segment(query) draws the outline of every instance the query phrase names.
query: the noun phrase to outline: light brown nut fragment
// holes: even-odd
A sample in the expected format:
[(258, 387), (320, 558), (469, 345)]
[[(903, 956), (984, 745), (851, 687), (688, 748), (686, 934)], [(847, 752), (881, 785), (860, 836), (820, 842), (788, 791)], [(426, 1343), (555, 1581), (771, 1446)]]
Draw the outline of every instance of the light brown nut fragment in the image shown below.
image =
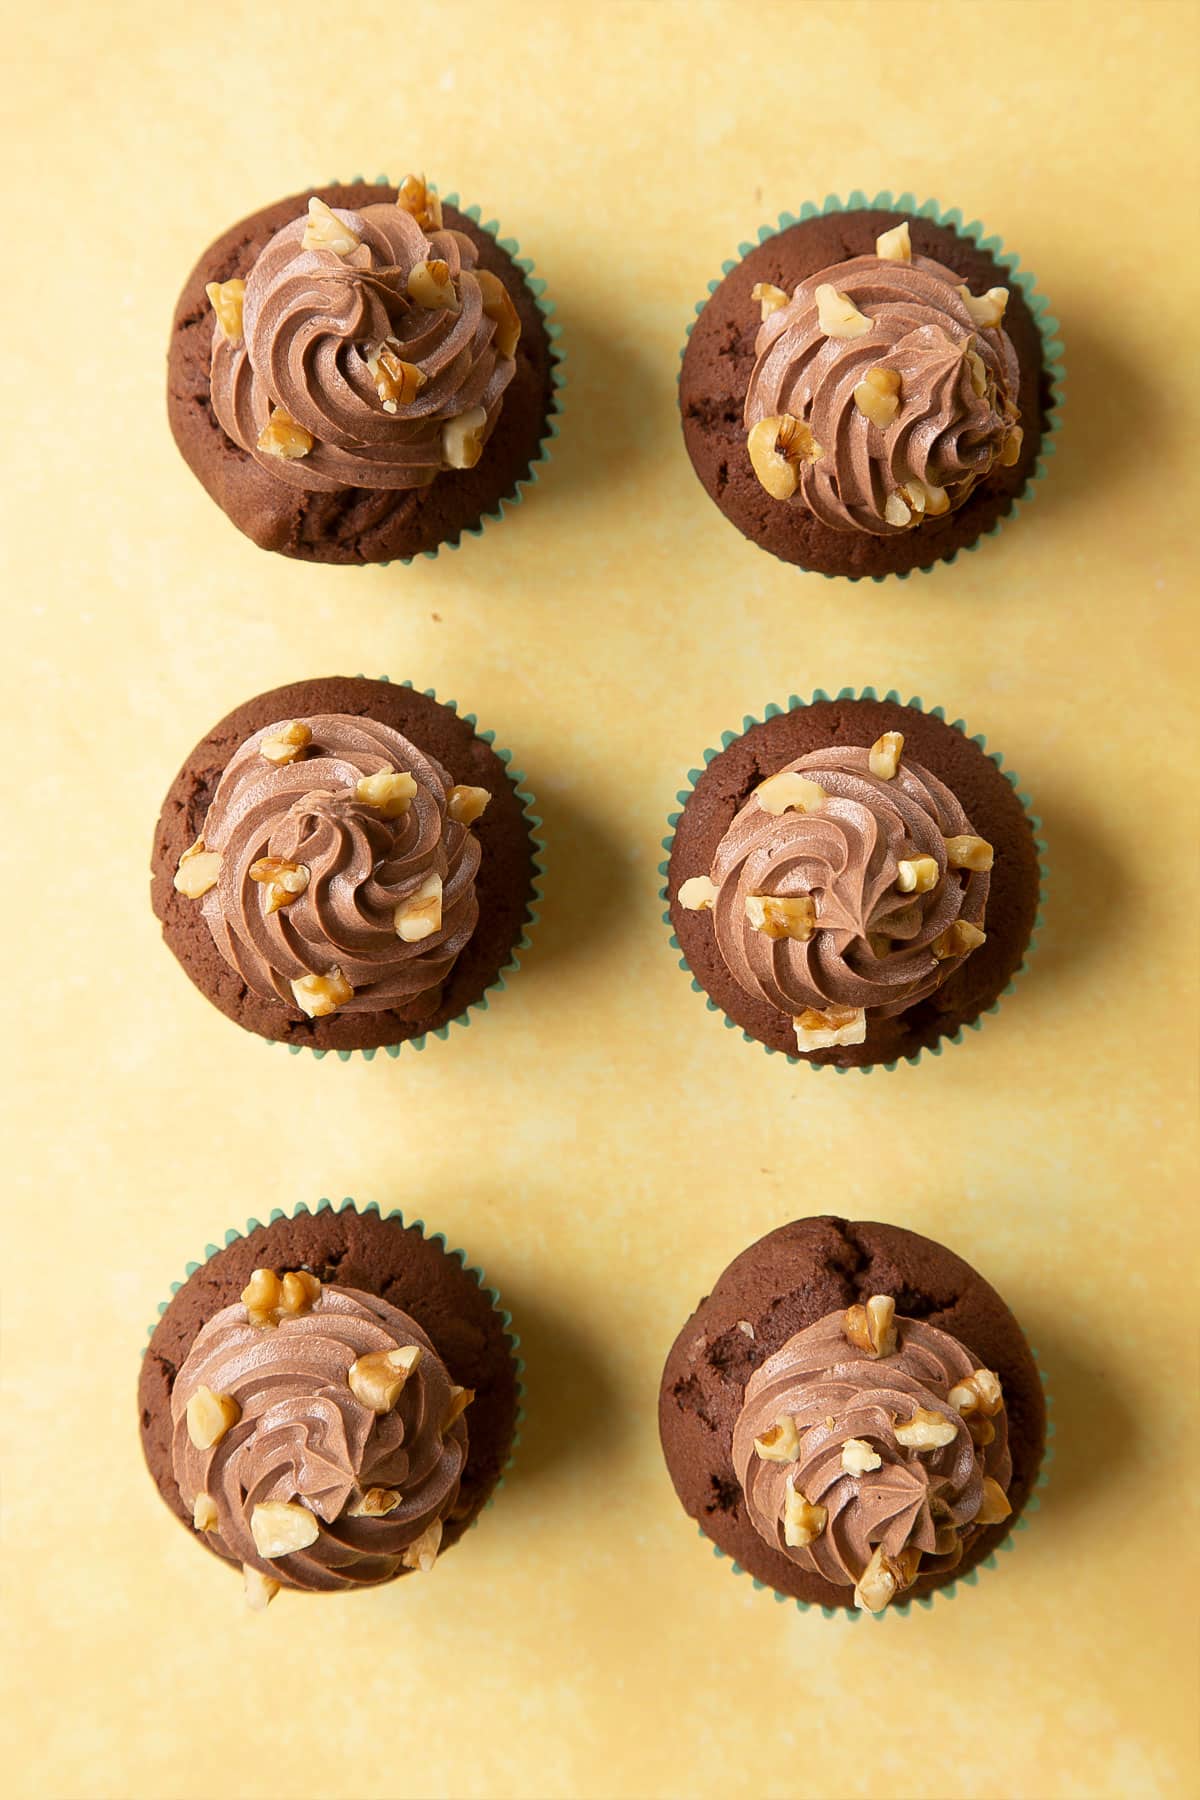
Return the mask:
[(860, 1576), (854, 1590), (854, 1604), (857, 1608), (869, 1610), (874, 1613), (882, 1612), (900, 1590), (908, 1586), (915, 1580), (919, 1565), (920, 1551), (905, 1549), (897, 1559), (889, 1556), (877, 1545), (867, 1566)]
[(207, 1532), (215, 1529), (218, 1522), (218, 1511), (215, 1500), (206, 1493), (200, 1493), (195, 1498), (193, 1505), (193, 1527), (198, 1531)]
[(818, 1049), (859, 1044), (866, 1040), (866, 1014), (864, 1009), (828, 1009), (824, 1011), (809, 1008), (792, 1019), (799, 1052), (805, 1054)]
[(483, 435), (487, 422), (486, 410), (481, 406), (474, 406), (442, 426), (442, 453), (449, 468), (463, 470), (473, 468), (479, 462), (483, 448)]
[(955, 869), (964, 868), (973, 871), (983, 872), (991, 869), (994, 861), (993, 847), (980, 837), (968, 833), (944, 839), (948, 866)]
[(955, 1439), (958, 1429), (954, 1422), (938, 1412), (918, 1407), (909, 1420), (897, 1422), (894, 1427), (894, 1435), (898, 1443), (904, 1447), (921, 1451), (944, 1447)]
[(747, 450), (756, 478), (772, 498), (786, 501), (796, 492), (802, 466), (819, 461), (825, 452), (815, 439), (807, 423), (786, 413), (761, 420), (747, 434)]
[(905, 739), (903, 734), (897, 731), (888, 731), (876, 740), (869, 751), (868, 762), (870, 773), (878, 779), (892, 780), (899, 770)]
[(426, 180), (424, 176), (411, 173), (406, 175), (399, 185), (396, 205), (411, 215), (426, 235), (442, 228), (442, 208), (437, 192)]
[(310, 872), (307, 866), (276, 857), (264, 857), (256, 860), (249, 869), (250, 880), (266, 886), (265, 911), (269, 916), (293, 903), (309, 886)]
[(407, 813), (418, 791), (417, 784), (410, 772), (382, 769), (371, 775), (359, 778), (355, 788), (355, 798), (360, 804), (379, 811), (387, 818), (398, 818)]
[(755, 790), (755, 797), (763, 810), (778, 817), (790, 809), (807, 814), (818, 810), (827, 797), (826, 792), (819, 784), (796, 772), (786, 770), (764, 780)]
[(881, 1467), (882, 1458), (865, 1439), (851, 1438), (843, 1442), (841, 1460), (843, 1471), (853, 1476), (871, 1472)]
[(401, 1561), (406, 1568), (427, 1573), (431, 1571), (436, 1561), (441, 1543), (443, 1528), (440, 1520), (435, 1520), (419, 1537), (402, 1552)]
[(206, 851), (202, 837), (182, 853), (173, 882), (175, 889), (186, 897), (192, 899), (200, 898), (215, 885), (221, 868), (222, 858), (219, 853)]
[(291, 721), (279, 731), (261, 740), (258, 753), (275, 766), (287, 765), (298, 759), (312, 742), (312, 732), (310, 727), (301, 721)]
[(984, 1476), (982, 1481), (983, 1495), (974, 1523), (981, 1526), (990, 1526), (1001, 1522), (1012, 1514), (1012, 1507), (1003, 1488), (993, 1478)]
[(413, 894), (398, 904), (394, 910), (394, 926), (396, 934), (404, 943), (419, 942), (439, 931), (442, 925), (443, 880), (436, 872), (427, 876)]
[(907, 263), (911, 261), (911, 241), (908, 221), (904, 220), (900, 224), (881, 234), (876, 239), (875, 252), (878, 257), (885, 260)]
[(796, 1460), (799, 1449), (799, 1436), (794, 1417), (790, 1415), (783, 1415), (765, 1432), (754, 1439), (754, 1450), (759, 1458), (766, 1461), (789, 1462)]
[(1007, 433), (1002, 446), (999, 458), (1000, 466), (1009, 467), (1014, 466), (1019, 458), (1023, 441), (1023, 430), (1018, 426), (1013, 426)]
[(243, 1564), (244, 1593), (249, 1609), (258, 1612), (263, 1611), (280, 1591), (281, 1583), (265, 1575), (250, 1564)]
[(852, 390), (856, 408), (872, 423), (882, 430), (895, 419), (900, 403), (901, 378), (895, 370), (882, 367), (875, 367), (868, 370), (863, 380)]
[(982, 328), (998, 327), (1004, 315), (1008, 300), (1008, 289), (998, 286), (990, 288), (983, 296), (973, 296), (965, 285), (959, 285), (957, 289), (975, 325)]
[(702, 911), (711, 908), (716, 898), (716, 887), (708, 876), (701, 875), (689, 878), (680, 885), (677, 896), (680, 905), (686, 910)]
[(223, 283), (213, 282), (206, 284), (206, 294), (213, 309), (225, 339), (235, 343), (241, 342), (243, 337), (243, 308), (245, 289), (245, 280), (234, 278)]
[(494, 322), (493, 345), (500, 356), (513, 357), (521, 335), (521, 321), (513, 301), (504, 283), (493, 272), (478, 268), (474, 273), (482, 295), (484, 315)]
[(443, 1436), (471, 1404), (475, 1397), (475, 1390), (455, 1384), (451, 1384), (449, 1405), (441, 1427)]
[(888, 495), (885, 503), (884, 514), (886, 521), (894, 526), (902, 528), (911, 524), (913, 516), (912, 511), (898, 491)]
[(968, 1430), (974, 1444), (978, 1447), (983, 1448), (989, 1445), (995, 1440), (996, 1430), (991, 1420), (982, 1414), (964, 1415)]
[(939, 877), (939, 868), (936, 860), (928, 856), (921, 856), (911, 859), (900, 859), (897, 864), (897, 888), (902, 893), (921, 893), (931, 891), (937, 884)]
[(785, 1483), (783, 1517), (785, 1544), (793, 1548), (802, 1548), (813, 1542), (824, 1530), (827, 1520), (827, 1508), (818, 1504), (811, 1504), (789, 1481)]
[(318, 1018), (331, 1015), (353, 997), (354, 989), (338, 966), (334, 965), (323, 975), (309, 974), (290, 983), (296, 1006), (309, 1017)]
[(816, 905), (810, 896), (778, 896), (750, 895), (745, 897), (744, 906), (746, 918), (754, 931), (775, 942), (786, 937), (802, 943), (810, 940), (816, 929)]
[(966, 954), (977, 948), (986, 941), (986, 932), (968, 921), (959, 919), (949, 926), (931, 945), (931, 951), (936, 960), (943, 961)]
[(819, 328), (826, 336), (838, 339), (852, 339), (870, 333), (873, 322), (857, 308), (847, 295), (838, 290), (830, 283), (818, 285), (815, 293)]
[(260, 1268), (253, 1271), (250, 1281), (240, 1294), (240, 1299), (246, 1308), (248, 1323), (258, 1326), (272, 1325), (277, 1322), (277, 1314), (282, 1300), (282, 1285), (277, 1274), (269, 1268)]
[(900, 490), (900, 496), (909, 506), (913, 513), (933, 517), (947, 513), (950, 509), (950, 498), (944, 488), (931, 485), (914, 476), (908, 476)]
[(268, 424), (259, 432), (255, 445), (260, 452), (286, 460), (301, 459), (312, 451), (315, 440), (309, 431), (294, 420), (284, 408), (277, 406), (272, 409)]
[(319, 1301), (322, 1293), (322, 1284), (318, 1277), (305, 1269), (286, 1273), (281, 1282), (279, 1306), (281, 1313), (290, 1317), (299, 1317), (307, 1315)]
[(738, 1330), (752, 1340), (755, 1339), (755, 1331), (752, 1323), (747, 1320), (740, 1320), (736, 1322)]
[(298, 1503), (273, 1501), (257, 1503), (251, 1511), (250, 1527), (259, 1555), (269, 1560), (306, 1548), (316, 1541), (319, 1535), (319, 1523), (313, 1513)]
[(356, 1399), (371, 1411), (381, 1415), (390, 1412), (396, 1404), (407, 1380), (421, 1362), (422, 1352), (418, 1345), (399, 1347), (390, 1351), (372, 1353), (357, 1360), (348, 1371), (348, 1383)]
[(972, 388), (977, 397), (983, 397), (987, 390), (987, 378), (986, 369), (980, 354), (968, 347), (965, 351), (965, 359), (968, 366)]
[(896, 1351), (897, 1335), (895, 1325), (895, 1300), (889, 1295), (874, 1295), (864, 1304), (853, 1305), (847, 1309), (843, 1323), (843, 1331), (847, 1341), (876, 1358), (888, 1357)]
[(401, 1502), (403, 1497), (400, 1492), (381, 1487), (374, 1487), (367, 1489), (360, 1499), (348, 1507), (346, 1517), (382, 1517), (394, 1510)]
[(356, 232), (347, 224), (320, 197), (312, 196), (308, 204), (308, 214), (301, 240), (301, 249), (330, 251), (339, 256), (347, 256), (362, 242)]
[(418, 366), (401, 358), (391, 344), (385, 342), (367, 356), (366, 366), (374, 382), (384, 410), (394, 414), (402, 406), (410, 406), (427, 383), (427, 376)]
[(435, 310), (458, 307), (458, 299), (448, 264), (444, 259), (435, 258), (416, 262), (408, 275), (407, 290), (410, 298), (420, 306), (428, 310)]
[(761, 318), (764, 322), (776, 311), (788, 304), (789, 296), (784, 290), (772, 284), (761, 282), (755, 284), (751, 291), (751, 298), (760, 305)]
[(447, 798), (447, 812), (452, 820), (465, 826), (471, 826), (483, 815), (492, 797), (491, 793), (483, 787), (467, 785), (454, 785), (449, 791)]
[(200, 1385), (189, 1398), (185, 1408), (186, 1427), (190, 1441), (198, 1449), (204, 1450), (214, 1447), (241, 1418), (241, 1406), (231, 1395), (214, 1393), (208, 1386)]
[(948, 1395), (949, 1404), (964, 1416), (977, 1413), (987, 1417), (994, 1417), (1002, 1408), (1004, 1403), (1000, 1379), (994, 1372), (985, 1368), (979, 1368), (963, 1381), (952, 1386)]

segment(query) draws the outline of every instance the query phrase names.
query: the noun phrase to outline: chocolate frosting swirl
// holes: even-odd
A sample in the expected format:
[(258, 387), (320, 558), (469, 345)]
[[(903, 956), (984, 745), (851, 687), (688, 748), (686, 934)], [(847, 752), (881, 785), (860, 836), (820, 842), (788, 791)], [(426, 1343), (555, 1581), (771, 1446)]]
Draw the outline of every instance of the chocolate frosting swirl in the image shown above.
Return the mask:
[[(481, 850), (472, 832), (448, 816), (449, 773), (397, 731), (368, 717), (318, 715), (304, 720), (313, 738), (298, 760), (278, 767), (263, 757), (259, 746), (285, 729), (288, 720), (263, 727), (236, 751), (224, 771), (203, 826), (203, 843), (222, 858), (216, 885), (203, 897), (202, 912), (220, 954), (258, 996), (278, 999), (299, 1017), (290, 982), (339, 967), (355, 992), (338, 1010), (367, 1013), (390, 1008), (418, 1014), (436, 1004), (442, 985), (479, 919), (475, 885)], [(442, 918), (439, 930), (417, 942), (402, 942), (395, 929), (395, 909), (433, 873), (442, 877)], [(358, 780), (387, 769), (411, 774), (418, 789), (407, 812), (395, 819), (355, 798)], [(309, 869), (308, 887), (288, 905), (269, 914), (266, 883), (250, 878), (254, 863), (270, 855)]]
[[(837, 1311), (795, 1335), (752, 1375), (733, 1433), (733, 1461), (751, 1522), (765, 1541), (801, 1567), (835, 1585), (855, 1585), (878, 1545), (892, 1558), (909, 1548), (921, 1551), (921, 1573), (954, 1568), (976, 1527), (985, 1474), (1006, 1491), (1013, 1474), (1003, 1407), (990, 1421), (995, 1435), (987, 1446), (976, 1446), (965, 1420), (948, 1401), (949, 1390), (980, 1366), (954, 1337), (923, 1321), (896, 1316), (897, 1350), (879, 1361), (846, 1340), (843, 1313)], [(785, 1488), (789, 1483), (811, 1503), (827, 1508), (826, 1527), (804, 1548), (786, 1546), (783, 1530)], [(921, 1408), (955, 1424), (955, 1436), (944, 1447), (919, 1451), (899, 1444), (894, 1431)], [(753, 1443), (785, 1415), (794, 1418), (799, 1437), (796, 1459), (789, 1463), (764, 1460)], [(863, 1439), (882, 1460), (879, 1469), (856, 1476), (842, 1470), (842, 1448), (848, 1438)]]
[[(277, 480), (311, 491), (346, 488), (407, 489), (426, 485), (448, 465), (443, 454), (442, 425), (478, 406), (487, 414), (481, 440), (491, 435), (515, 369), (514, 357), (500, 355), (494, 344), (496, 325), (483, 309), (475, 246), (461, 233), (441, 228), (427, 236), (409, 213), (393, 203), (334, 212), (362, 241), (345, 257), (330, 250), (301, 247), (307, 219), (300, 217), (279, 231), (261, 251), (245, 283), (242, 341), (232, 343), (214, 321), (211, 369), (212, 404), (224, 432)], [(397, 356), (419, 368), (427, 379), (414, 401), (387, 412), (366, 359), (386, 340), (395, 340)], [(431, 259), (445, 260), (458, 298), (457, 308), (424, 309), (408, 297), (408, 277), (415, 264)], [(258, 451), (256, 440), (278, 405), (317, 440), (308, 455), (288, 460)]]
[[(940, 779), (906, 756), (890, 781), (871, 775), (866, 748), (834, 747), (809, 753), (785, 766), (824, 787), (827, 798), (816, 811), (770, 814), (752, 796), (735, 816), (717, 848), (711, 875), (717, 893), (712, 907), (717, 947), (729, 970), (746, 992), (793, 1018), (806, 1010), (861, 1009), (880, 1017), (892, 1016), (928, 996), (965, 960), (965, 955), (936, 960), (931, 945), (956, 919), (981, 926), (991, 879), (987, 873), (948, 868), (945, 837), (974, 834), (962, 806)], [(816, 929), (808, 941), (774, 940), (753, 928), (745, 912), (747, 895), (812, 896), (816, 907)], [(938, 882), (925, 893), (901, 893), (897, 886), (899, 860), (930, 856), (938, 865)]]
[[(864, 254), (814, 274), (796, 287), (790, 301), (767, 317), (759, 330), (744, 414), (747, 431), (763, 419), (788, 414), (807, 423), (824, 455), (802, 465), (792, 504), (804, 504), (829, 528), (887, 536), (908, 528), (885, 518), (886, 502), (915, 477), (926, 486), (947, 490), (951, 507), (960, 504), (993, 467), (1018, 416), (1019, 369), (1014, 349), (1002, 327), (977, 327), (958, 289), (961, 278), (937, 262), (917, 255), (905, 263)], [(900, 406), (891, 423), (880, 429), (854, 403), (854, 390), (870, 369), (883, 366), (901, 376)], [(839, 289), (872, 324), (869, 333), (851, 339), (826, 336), (819, 323), (816, 289), (826, 283)], [(984, 392), (977, 393), (968, 351), (982, 362)]]
[[(464, 1417), (441, 1432), (451, 1404), (451, 1378), (430, 1341), (412, 1319), (382, 1299), (354, 1289), (325, 1285), (312, 1312), (274, 1325), (250, 1325), (244, 1304), (228, 1305), (204, 1325), (193, 1343), (172, 1387), (172, 1466), (181, 1497), (190, 1511), (198, 1494), (208, 1495), (216, 1504), (217, 1524), (205, 1538), (224, 1558), (253, 1567), (289, 1588), (330, 1591), (386, 1581), (400, 1571), (405, 1550), (455, 1508), (469, 1441)], [(378, 1416), (357, 1400), (348, 1383), (348, 1370), (361, 1356), (417, 1345), (423, 1353), (392, 1411)], [(266, 1502), (302, 1503), (320, 1523), (315, 1543), (282, 1557), (264, 1560), (258, 1553), (250, 1523), (254, 1506)], [(242, 1417), (212, 1449), (197, 1449), (187, 1432), (186, 1404), (200, 1386), (235, 1399)], [(348, 1516), (369, 1488), (378, 1486), (400, 1493), (400, 1504), (384, 1516)]]

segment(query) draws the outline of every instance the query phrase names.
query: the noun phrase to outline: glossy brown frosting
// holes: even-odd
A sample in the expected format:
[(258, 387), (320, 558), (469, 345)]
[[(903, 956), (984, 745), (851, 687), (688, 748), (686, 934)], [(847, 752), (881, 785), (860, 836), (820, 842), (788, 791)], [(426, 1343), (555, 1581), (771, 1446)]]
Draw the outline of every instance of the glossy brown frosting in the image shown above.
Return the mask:
[[(403, 489), (425, 486), (445, 467), (442, 426), (478, 406), (488, 416), (482, 439), (491, 435), (516, 364), (493, 345), (497, 326), (484, 312), (475, 247), (465, 236), (445, 228), (426, 235), (410, 214), (394, 203), (334, 212), (362, 241), (344, 257), (329, 249), (303, 249), (306, 217), (299, 217), (276, 234), (262, 250), (245, 282), (242, 341), (231, 342), (214, 322), (211, 370), (212, 404), (223, 430), (276, 479), (307, 490), (348, 487)], [(386, 340), (398, 340), (397, 356), (421, 369), (427, 381), (413, 401), (390, 413), (385, 409), (366, 359)], [(457, 294), (457, 307), (426, 309), (408, 298), (408, 277), (415, 264), (432, 259), (445, 260)], [(317, 440), (308, 455), (288, 460), (258, 451), (257, 440), (277, 405)]]
[[(171, 1390), (172, 1464), (181, 1497), (190, 1511), (200, 1494), (215, 1502), (218, 1522), (205, 1538), (221, 1554), (292, 1588), (323, 1592), (384, 1581), (399, 1573), (406, 1550), (454, 1509), (467, 1453), (467, 1426), (461, 1415), (443, 1435), (441, 1426), (451, 1407), (451, 1378), (430, 1341), (413, 1320), (378, 1296), (326, 1284), (311, 1312), (273, 1325), (251, 1325), (244, 1304), (227, 1305), (199, 1331)], [(354, 1397), (347, 1374), (358, 1358), (415, 1344), (423, 1353), (392, 1411), (377, 1415)], [(315, 1543), (269, 1560), (258, 1554), (250, 1523), (253, 1507), (264, 1502), (300, 1503), (320, 1524)], [(186, 1421), (187, 1402), (201, 1386), (236, 1400), (242, 1415), (213, 1448), (200, 1450), (191, 1442)], [(400, 1505), (379, 1518), (348, 1515), (373, 1486), (400, 1493)]]
[[(768, 316), (759, 330), (744, 416), (747, 430), (763, 419), (788, 414), (806, 422), (824, 455), (803, 465), (792, 504), (804, 504), (830, 529), (888, 535), (910, 527), (890, 523), (884, 516), (885, 503), (914, 476), (928, 486), (947, 490), (951, 506), (959, 504), (994, 465), (1018, 416), (1019, 370), (1015, 352), (1002, 327), (977, 327), (958, 289), (962, 279), (936, 261), (915, 255), (906, 263), (865, 254), (814, 274), (796, 287), (789, 302)], [(881, 430), (856, 407), (853, 392), (868, 370), (883, 365), (901, 376), (900, 407), (893, 421)], [(819, 324), (816, 289), (831, 284), (871, 321), (871, 332), (851, 339), (827, 336)], [(976, 352), (984, 367), (984, 393), (977, 393), (967, 352)]]
[[(478, 922), (475, 879), (481, 854), (473, 833), (447, 815), (451, 779), (443, 767), (395, 730), (370, 718), (320, 714), (303, 720), (313, 737), (300, 759), (278, 767), (261, 755), (260, 744), (278, 735), (289, 720), (266, 726), (237, 749), (223, 773), (201, 832), (206, 849), (222, 856), (217, 883), (202, 899), (203, 914), (221, 955), (257, 995), (279, 999), (299, 1016), (291, 981), (339, 968), (355, 991), (340, 1011), (414, 1010), (423, 999), (435, 997)], [(403, 942), (395, 929), (395, 910), (433, 873), (443, 880), (441, 929), (418, 942)], [(386, 769), (412, 774), (418, 789), (407, 812), (395, 820), (356, 799), (357, 781)], [(266, 885), (249, 874), (254, 863), (271, 855), (309, 868), (309, 885), (290, 905), (269, 914)]]
[[(810, 753), (785, 766), (824, 787), (827, 798), (815, 812), (768, 813), (753, 795), (735, 816), (718, 846), (711, 875), (717, 893), (712, 906), (717, 946), (732, 975), (748, 993), (793, 1018), (805, 1010), (862, 1009), (882, 1017), (894, 1015), (932, 993), (965, 958), (935, 959), (931, 945), (956, 919), (982, 926), (990, 881), (988, 873), (949, 869), (944, 838), (973, 833), (959, 800), (936, 776), (906, 756), (890, 781), (871, 775), (866, 748), (836, 747)], [(752, 928), (744, 907), (747, 895), (812, 895), (818, 928), (807, 942), (770, 938)], [(933, 857), (940, 871), (936, 885), (921, 894), (899, 892), (897, 862), (918, 856)]]
[[(966, 1421), (948, 1401), (949, 1390), (972, 1374), (979, 1364), (954, 1337), (922, 1321), (896, 1316), (896, 1353), (878, 1360), (846, 1340), (843, 1313), (836, 1311), (794, 1336), (751, 1376), (734, 1430), (733, 1461), (752, 1523), (766, 1542), (803, 1568), (838, 1586), (854, 1586), (878, 1545), (892, 1558), (909, 1548), (921, 1551), (920, 1572), (951, 1569), (958, 1563), (982, 1502), (985, 1475), (1006, 1491), (1012, 1475), (1004, 1407), (989, 1421), (995, 1435), (987, 1446), (976, 1446)], [(785, 1545), (782, 1517), (789, 1482), (808, 1502), (827, 1508), (827, 1523), (813, 1542), (802, 1548)], [(943, 1447), (918, 1451), (899, 1444), (894, 1432), (922, 1408), (954, 1423), (955, 1437)], [(783, 1416), (794, 1417), (800, 1440), (793, 1462), (764, 1461), (753, 1446)], [(880, 1468), (857, 1476), (842, 1468), (843, 1444), (852, 1438), (865, 1441), (881, 1459)]]

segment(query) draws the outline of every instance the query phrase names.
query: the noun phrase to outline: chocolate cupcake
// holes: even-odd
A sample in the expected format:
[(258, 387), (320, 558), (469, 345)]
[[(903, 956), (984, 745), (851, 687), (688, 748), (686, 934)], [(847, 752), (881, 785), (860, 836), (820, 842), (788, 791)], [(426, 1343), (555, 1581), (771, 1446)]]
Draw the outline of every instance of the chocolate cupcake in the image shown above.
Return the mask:
[(663, 1453), (681, 1504), (720, 1551), (781, 1597), (829, 1609), (879, 1612), (946, 1588), (992, 1556), (1030, 1509), (1046, 1446), (1046, 1405), (1034, 1357), (1013, 1315), (994, 1290), (959, 1257), (931, 1240), (894, 1226), (819, 1217), (788, 1224), (755, 1243), (731, 1264), (682, 1329), (666, 1361), (659, 1398)]
[(308, 561), (361, 564), (405, 560), (454, 544), (520, 494), (553, 431), (557, 361), (540, 282), (512, 243), (479, 223), (479, 211), (442, 203), (423, 177), (409, 176), (397, 188), (384, 183), (335, 185), (277, 202), (230, 229), (205, 251), (183, 288), (175, 313), (168, 363), (168, 413), (177, 445), (200, 482), (239, 528), (262, 547)]
[(520, 1372), (509, 1316), (462, 1255), (394, 1214), (326, 1202), (234, 1232), (176, 1287), (149, 1339), (138, 1393), (142, 1445), (150, 1473), (166, 1505), (208, 1551), (244, 1572), (247, 1599), (261, 1609), (281, 1587), (312, 1594), (347, 1591), (427, 1570), (474, 1522), (495, 1490), (512, 1453), (519, 1410)]
[(1037, 920), (1041, 880), (1036, 822), (997, 754), (915, 698), (903, 705), (893, 691), (882, 701), (869, 689), (768, 708), (763, 723), (746, 720), (740, 736), (727, 732), (680, 798), (664, 871), (672, 940), (696, 986), (752, 1042), (816, 1065), (865, 1068), (915, 1059), (981, 1022), (1023, 965)]
[(684, 352), (679, 394), (685, 442), (698, 477), (721, 510), (751, 540), (786, 562), (828, 575), (882, 578), (949, 560), (997, 526), (1034, 477), (1050, 436), (1060, 345), (1033, 284), (977, 225), (962, 227), (961, 215), (880, 194), (873, 205), (857, 193), (845, 208), (834, 198), (764, 231), (710, 288)]
[(358, 677), (304, 681), (263, 694), (235, 709), (192, 751), (168, 792), (154, 838), (151, 899), (167, 943), (197, 986), (227, 1016), (260, 1036), (317, 1052), (391, 1051), (465, 1018), (516, 964), (534, 899), (538, 844), (531, 799), (473, 718), (408, 687)]

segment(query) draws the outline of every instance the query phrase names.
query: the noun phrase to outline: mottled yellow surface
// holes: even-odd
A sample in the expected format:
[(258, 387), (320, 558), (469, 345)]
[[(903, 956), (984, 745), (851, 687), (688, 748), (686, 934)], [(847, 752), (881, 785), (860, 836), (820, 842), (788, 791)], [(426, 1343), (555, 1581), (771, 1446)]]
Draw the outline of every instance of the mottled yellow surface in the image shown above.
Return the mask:
[[(492, 4), (107, 6), (75, 0), (11, 17), (6, 102), (3, 472), (9, 806), (5, 982), (16, 1180), (6, 1183), (4, 1520), (14, 1797), (715, 1796), (1176, 1796), (1194, 1776), (1194, 1219), (1184, 1181), (1194, 1140), (1196, 734), (1184, 699), (1195, 634), (1194, 400), (1198, 272), (1182, 197), (1195, 186), (1187, 5)], [(174, 295), (198, 251), (233, 219), (315, 179), (414, 167), (481, 204), (536, 260), (560, 308), (570, 373), (563, 437), (545, 478), (513, 518), (438, 561), (366, 572), (303, 566), (257, 552), (214, 508), (173, 451), (163, 410), (163, 357)], [(733, 1253), (777, 1223), (816, 1209), (912, 1225), (963, 1252), (1005, 1293), (1041, 1351), (1056, 1401), (1058, 1456), (1045, 1506), (1003, 1566), (929, 1613), (852, 1626), (778, 1606), (713, 1559), (675, 1503), (655, 1438), (657, 1372), (675, 1329)], [(510, 1301), (528, 1354), (528, 1420), (516, 1472), (480, 1529), (431, 1576), (342, 1601), (283, 1598), (258, 1618), (163, 1510), (142, 1470), (132, 1397), (146, 1323), (184, 1262), (247, 1215), (345, 1193), (411, 1209), (469, 1249)], [(525, 970), (480, 1022), (397, 1062), (295, 1059), (235, 1030), (195, 992), (160, 943), (146, 900), (146, 858), (161, 793), (194, 741), (235, 702), (286, 679), (382, 670), (460, 699), (513, 748), (543, 806), (550, 845), (545, 914)], [(1037, 503), (976, 554), (907, 584), (854, 587), (797, 574), (746, 545), (704, 498), (684, 458), (675, 411), (677, 355), (693, 304), (736, 243), (781, 210), (856, 187), (912, 189), (984, 220), (1037, 274), (1063, 324), (1070, 381), (1061, 449)], [(1035, 972), (978, 1037), (915, 1070), (840, 1079), (770, 1060), (721, 1027), (677, 971), (658, 915), (659, 837), (683, 773), (720, 731), (790, 692), (868, 682), (941, 702), (1005, 752), (1044, 813), (1054, 884)]]

